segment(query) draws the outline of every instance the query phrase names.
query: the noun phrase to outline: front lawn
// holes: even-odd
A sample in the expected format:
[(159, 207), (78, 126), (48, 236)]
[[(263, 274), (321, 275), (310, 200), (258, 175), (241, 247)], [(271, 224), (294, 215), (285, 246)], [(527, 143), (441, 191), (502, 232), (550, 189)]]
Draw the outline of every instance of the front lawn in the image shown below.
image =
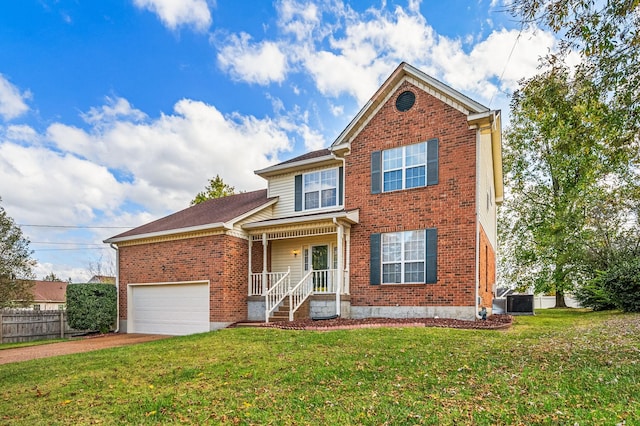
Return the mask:
[(379, 328), (322, 332), (269, 329), (230, 329), (199, 335), (173, 338), (133, 346), (5, 365), (0, 365), (0, 424), (159, 424), (176, 423), (199, 424), (401, 424), (454, 424), (458, 425), (531, 424), (638, 424), (640, 417), (640, 315), (613, 313), (594, 313), (577, 310), (540, 310), (535, 317), (517, 317), (512, 328), (506, 331), (462, 330), (431, 328)]

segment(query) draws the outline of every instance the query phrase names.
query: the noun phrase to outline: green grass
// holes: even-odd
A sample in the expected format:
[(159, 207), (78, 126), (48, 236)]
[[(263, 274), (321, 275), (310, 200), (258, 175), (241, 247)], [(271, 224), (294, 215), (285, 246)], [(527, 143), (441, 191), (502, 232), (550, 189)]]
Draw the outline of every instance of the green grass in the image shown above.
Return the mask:
[(50, 339), (30, 341), (26, 342), (8, 343), (0, 344), (0, 350), (17, 348), (33, 346), (45, 345), (47, 344), (61, 342), (69, 340), (70, 339), (64, 339), (60, 338), (58, 339)]
[(0, 424), (170, 424), (338, 424), (342, 425), (421, 424), (491, 425), (508, 424), (640, 424), (640, 315), (613, 313), (594, 313), (576, 310), (545, 310), (532, 317), (518, 317), (509, 331), (458, 330), (431, 328), (385, 328), (318, 332), (269, 329), (233, 329), (75, 355), (0, 365)]

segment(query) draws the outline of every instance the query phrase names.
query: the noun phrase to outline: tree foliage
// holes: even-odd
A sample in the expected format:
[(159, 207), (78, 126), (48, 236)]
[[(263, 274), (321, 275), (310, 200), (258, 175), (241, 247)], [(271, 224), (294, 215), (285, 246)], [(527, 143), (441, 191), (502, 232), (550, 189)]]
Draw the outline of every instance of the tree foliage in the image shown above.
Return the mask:
[(46, 275), (43, 277), (43, 281), (58, 282), (62, 282), (64, 281), (53, 272), (50, 272), (50, 273)]
[(561, 37), (560, 60), (572, 52), (579, 52), (582, 62), (583, 72), (591, 79), (611, 110), (616, 112), (608, 124), (618, 130), (618, 143), (619, 155), (629, 156), (637, 161), (640, 135), (640, 0), (601, 1), (567, 0), (514, 0), (511, 4), (510, 11), (527, 25), (538, 24), (549, 28)]
[(30, 280), (34, 277), (33, 268), (36, 262), (30, 257), (32, 253), (29, 247), (29, 240), (24, 237), (21, 229), (17, 226), (12, 218), (8, 216), (4, 208), (0, 205), (0, 307), (7, 307), (17, 305), (27, 305), (32, 301), (33, 297), (31, 290), (34, 283)]
[(210, 199), (219, 198), (235, 194), (235, 188), (225, 183), (222, 178), (217, 174), (216, 177), (210, 179), (208, 184), (203, 191), (199, 192), (196, 196), (191, 202), (190, 205), (195, 205), (201, 203)]
[(617, 161), (615, 147), (610, 145), (610, 129), (602, 124), (610, 117), (610, 111), (594, 83), (578, 72), (572, 76), (566, 67), (556, 64), (553, 68), (526, 81), (514, 95), (511, 106), (512, 122), (506, 133), (503, 153), (506, 185), (509, 195), (501, 210), (500, 224), (503, 256), (509, 265), (503, 272), (507, 278), (521, 288), (533, 288), (538, 292), (556, 293), (558, 306), (564, 306), (563, 295), (583, 279), (582, 256), (587, 227), (587, 211), (600, 203), (600, 191), (606, 192), (606, 181), (619, 170), (624, 170)]

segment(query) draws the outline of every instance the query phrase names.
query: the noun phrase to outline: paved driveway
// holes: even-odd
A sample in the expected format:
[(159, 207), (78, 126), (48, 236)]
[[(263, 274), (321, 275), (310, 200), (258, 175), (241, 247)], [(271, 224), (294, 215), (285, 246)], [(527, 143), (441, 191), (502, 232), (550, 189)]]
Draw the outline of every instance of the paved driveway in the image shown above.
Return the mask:
[(0, 350), (0, 364), (3, 364), (62, 355), (92, 351), (107, 348), (123, 346), (167, 338), (172, 336), (160, 335), (132, 334), (110, 334), (106, 335), (85, 338), (81, 338), (68, 341), (18, 348)]

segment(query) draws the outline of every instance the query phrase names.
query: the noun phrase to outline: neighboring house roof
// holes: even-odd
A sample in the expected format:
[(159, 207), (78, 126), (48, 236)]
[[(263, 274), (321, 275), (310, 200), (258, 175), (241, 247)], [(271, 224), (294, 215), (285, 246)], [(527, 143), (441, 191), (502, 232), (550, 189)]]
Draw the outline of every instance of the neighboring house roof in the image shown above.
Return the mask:
[(116, 280), (116, 277), (112, 276), (95, 275), (86, 283), (100, 283), (111, 284), (115, 284)]
[(35, 281), (35, 284), (32, 290), (34, 298), (34, 302), (38, 303), (66, 303), (66, 292), (68, 283), (57, 281)]
[(254, 173), (264, 178), (287, 172), (306, 169), (311, 165), (317, 166), (334, 163), (339, 161), (333, 153), (328, 149), (320, 149), (322, 150), (313, 151), (293, 158), (261, 170), (256, 170)]
[(263, 189), (209, 200), (149, 223), (133, 229), (105, 240), (106, 243), (113, 243), (157, 236), (208, 229), (223, 228), (229, 229), (233, 228), (233, 223), (276, 202), (277, 198), (267, 198), (267, 189)]

